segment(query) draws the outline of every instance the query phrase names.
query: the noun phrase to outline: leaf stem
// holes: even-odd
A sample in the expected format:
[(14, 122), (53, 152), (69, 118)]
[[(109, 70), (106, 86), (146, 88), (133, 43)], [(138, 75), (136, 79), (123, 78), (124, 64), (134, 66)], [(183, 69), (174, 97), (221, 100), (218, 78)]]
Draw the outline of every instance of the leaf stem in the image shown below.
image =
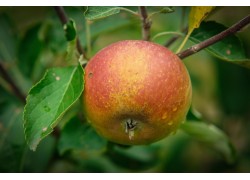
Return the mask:
[(126, 8), (120, 7), (119, 8), (119, 9), (130, 13), (136, 16), (140, 16), (138, 13)]
[(147, 10), (145, 6), (140, 6), (139, 8), (139, 12), (141, 17), (142, 25), (142, 34), (143, 40), (149, 41), (150, 39), (150, 35), (151, 21), (149, 20)]
[[(63, 7), (61, 6), (55, 6), (54, 8), (62, 24), (63, 25), (68, 24), (66, 23), (70, 20), (69, 19)], [(79, 38), (77, 36), (76, 41), (76, 45), (77, 51), (78, 51), (80, 55), (81, 53), (84, 57), (84, 58), (88, 59), (87, 58), (83, 49), (81, 46)]]
[(179, 32), (170, 31), (168, 32), (163, 32), (159, 33), (154, 36), (153, 35), (152, 41), (153, 41), (157, 38), (161, 36), (172, 34), (173, 34), (179, 37), (180, 36), (186, 36), (184, 34)]
[(91, 22), (90, 21), (86, 19), (85, 23), (86, 27), (86, 34), (87, 48), (87, 56), (90, 57), (91, 53), (91, 37), (90, 24)]
[(182, 49), (186, 43), (191, 34), (191, 32), (188, 32), (188, 33), (185, 37), (181, 44), (176, 52), (177, 53), (179, 53)]
[(19, 88), (14, 82), (7, 72), (7, 70), (6, 70), (1, 62), (3, 60), (0, 60), (0, 73), (4, 80), (9, 83), (10, 86), (12, 91), (21, 101), (21, 102), (26, 103), (26, 98), (23, 94)]
[(164, 8), (160, 10), (152, 13), (148, 15), (149, 20), (150, 19), (154, 16), (161, 13), (167, 14), (165, 13), (170, 13), (174, 12), (174, 10), (170, 8)]
[(211, 37), (208, 39), (195, 45), (194, 45), (187, 49), (177, 54), (181, 59), (183, 59), (193, 54), (198, 52), (203, 49), (209, 46), (214, 44), (219, 41), (237, 32), (250, 23), (250, 15), (249, 15), (244, 18), (227, 29), (216, 35)]

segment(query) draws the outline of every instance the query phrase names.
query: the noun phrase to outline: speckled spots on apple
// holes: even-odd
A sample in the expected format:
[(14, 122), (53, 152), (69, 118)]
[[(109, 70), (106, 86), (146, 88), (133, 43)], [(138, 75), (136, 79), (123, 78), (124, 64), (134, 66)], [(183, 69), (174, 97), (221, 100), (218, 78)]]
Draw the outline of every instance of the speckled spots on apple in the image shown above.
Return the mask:
[[(135, 40), (128, 40), (115, 43), (103, 49), (94, 56), (87, 65), (86, 69), (84, 99), (84, 108), (87, 118), (92, 124), (99, 134), (114, 142), (122, 144), (146, 144), (161, 139), (177, 129), (179, 125), (185, 118), (191, 102), (191, 82), (187, 71), (184, 65), (177, 56), (167, 49), (159, 45), (145, 41)], [(137, 125), (129, 135), (126, 124), (132, 124), (128, 122), (133, 122)]]

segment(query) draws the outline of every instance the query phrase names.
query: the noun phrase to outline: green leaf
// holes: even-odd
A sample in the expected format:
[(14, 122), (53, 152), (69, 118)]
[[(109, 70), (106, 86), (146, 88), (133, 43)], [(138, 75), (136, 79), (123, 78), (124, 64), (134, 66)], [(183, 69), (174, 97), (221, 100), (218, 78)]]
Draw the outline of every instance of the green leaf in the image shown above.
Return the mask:
[(0, 17), (0, 59), (9, 62), (7, 61), (11, 62), (15, 61), (16, 57), (17, 43), (17, 37), (14, 31), (13, 25), (12, 24), (8, 17), (5, 15), (1, 14)]
[(73, 60), (77, 60), (77, 56), (76, 41), (76, 27), (75, 23), (71, 18), (68, 23), (64, 25), (65, 35), (68, 42), (67, 45), (67, 55), (66, 60), (68, 61)]
[(89, 124), (85, 122), (81, 122), (77, 117), (75, 117), (67, 123), (64, 128), (63, 127), (61, 138), (60, 136), (58, 147), (60, 154), (62, 154), (68, 150), (73, 150), (71, 149), (77, 150), (75, 149), (80, 150), (88, 152), (100, 152), (106, 149), (107, 141), (99, 136), (95, 131)]
[[(247, 59), (241, 42), (237, 36), (233, 35), (230, 36), (226, 38), (225, 38), (218, 42), (213, 45), (212, 45), (205, 49), (207, 51), (218, 58), (222, 59), (223, 60), (231, 62), (248, 67), (250, 68), (250, 60)], [(202, 22), (199, 28), (193, 31), (193, 32), (190, 37), (190, 40), (196, 43), (199, 43), (227, 29), (224, 25), (217, 23), (213, 21), (209, 21), (207, 22)]]
[(122, 167), (128, 169), (132, 169), (135, 171), (141, 170), (145, 170), (151, 168), (157, 164), (160, 160), (161, 158), (159, 155), (159, 151), (160, 147), (154, 144), (145, 146), (139, 145), (141, 146), (132, 146), (124, 147), (120, 145), (116, 145), (111, 143), (108, 145), (111, 146), (106, 153), (106, 154), (113, 163), (120, 167)]
[(76, 37), (76, 27), (75, 23), (71, 18), (68, 23), (64, 25), (65, 34), (67, 41), (71, 41), (75, 39)]
[(218, 151), (224, 156), (228, 163), (232, 163), (234, 162), (236, 157), (235, 150), (233, 146), (224, 132), (215, 126), (211, 124), (207, 124), (203, 122), (193, 121), (186, 121), (181, 127), (184, 131), (192, 137), (210, 146)]
[(188, 112), (186, 119), (192, 121), (201, 121), (202, 117), (202, 114), (198, 111), (191, 105), (191, 106)]
[(96, 6), (94, 7), (88, 7), (86, 11), (84, 13), (86, 19), (89, 20), (95, 20), (107, 17), (112, 15), (117, 14), (120, 12), (120, 8), (119, 7), (105, 6), (100, 7)]
[(124, 18), (119, 18), (119, 20), (118, 21), (117, 17), (110, 17), (99, 21), (94, 22), (90, 27), (91, 31), (91, 37), (94, 38), (104, 33), (111, 32), (120, 28), (128, 26), (133, 23), (129, 20)]
[(165, 7), (161, 9), (160, 12), (161, 13), (165, 14), (174, 12), (174, 11), (173, 7)]
[(40, 141), (49, 134), (51, 133), (58, 122), (58, 120), (68, 109), (80, 96), (82, 92), (84, 87), (83, 76), (83, 68), (79, 65), (76, 67), (52, 68), (46, 72), (42, 80), (38, 83), (31, 89), (27, 98), (27, 103), (25, 107), (24, 114), (24, 128), (26, 140), (31, 149), (35, 150)]
[(77, 58), (77, 54), (76, 43), (76, 39), (73, 40), (68, 42), (67, 47), (67, 52), (66, 61), (73, 61), (75, 60), (76, 62)]
[[(24, 158), (23, 166), (24, 172), (30, 172), (35, 173), (44, 172), (48, 171), (48, 169), (54, 161), (54, 157), (56, 149), (55, 145), (56, 143), (56, 138), (53, 136), (49, 136), (40, 143), (39, 148), (34, 152), (29, 150), (27, 146), (26, 147), (26, 152)], [(53, 159), (53, 161), (51, 162), (51, 159)]]
[(21, 163), (24, 147), (25, 142), (24, 137), (22, 123), (22, 113), (23, 107), (13, 98), (0, 86), (0, 92), (1, 96), (0, 105), (0, 163), (0, 172), (19, 172), (20, 170)]
[(47, 48), (52, 52), (55, 54), (60, 53), (65, 53), (65, 50), (67, 46), (67, 41), (65, 41), (65, 38), (63, 38), (65, 35), (65, 31), (62, 31), (61, 27), (61, 23), (58, 21), (54, 20), (53, 22), (47, 22), (46, 21), (48, 30), (46, 38), (46, 48)]
[(39, 35), (41, 28), (41, 24), (37, 24), (26, 32), (24, 37), (21, 40), (19, 44), (18, 53), (18, 65), (23, 74), (27, 77), (31, 77), (36, 61), (37, 60), (41, 52), (43, 47), (43, 43)]

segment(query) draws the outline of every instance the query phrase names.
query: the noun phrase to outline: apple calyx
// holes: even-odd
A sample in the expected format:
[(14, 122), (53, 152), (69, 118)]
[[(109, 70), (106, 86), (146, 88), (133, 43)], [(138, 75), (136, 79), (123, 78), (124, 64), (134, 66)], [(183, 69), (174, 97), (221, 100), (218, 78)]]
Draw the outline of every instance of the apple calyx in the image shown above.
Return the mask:
[(138, 125), (138, 122), (135, 120), (131, 118), (129, 118), (125, 120), (125, 133), (128, 134), (130, 140), (132, 140), (134, 136), (134, 132), (136, 129)]

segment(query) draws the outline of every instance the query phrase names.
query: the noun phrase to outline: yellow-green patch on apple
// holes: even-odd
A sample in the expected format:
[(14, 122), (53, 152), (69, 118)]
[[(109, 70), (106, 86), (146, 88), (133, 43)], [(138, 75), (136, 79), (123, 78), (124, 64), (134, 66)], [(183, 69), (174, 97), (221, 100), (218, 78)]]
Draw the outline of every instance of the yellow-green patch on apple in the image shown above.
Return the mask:
[(85, 88), (83, 97), (84, 111), (88, 120), (100, 135), (115, 143), (129, 145), (148, 144), (159, 140), (176, 131), (179, 126), (185, 119), (191, 103), (191, 97), (192, 91), (190, 78), (187, 69), (180, 59), (172, 52), (163, 46), (150, 42), (139, 40), (127, 40), (112, 44), (98, 52), (89, 62), (85, 69)]

